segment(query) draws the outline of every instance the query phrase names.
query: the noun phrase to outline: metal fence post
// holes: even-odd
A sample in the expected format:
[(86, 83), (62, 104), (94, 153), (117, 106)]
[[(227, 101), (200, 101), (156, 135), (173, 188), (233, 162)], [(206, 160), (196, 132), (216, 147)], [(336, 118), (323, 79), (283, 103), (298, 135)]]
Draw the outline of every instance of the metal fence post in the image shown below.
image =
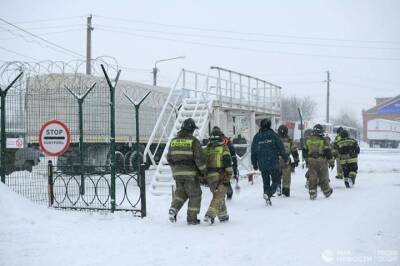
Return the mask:
[(139, 147), (140, 147), (139, 142), (140, 142), (139, 133), (139, 112), (140, 106), (146, 98), (150, 95), (151, 91), (149, 91), (138, 103), (136, 102), (129, 96), (125, 93), (123, 93), (130, 103), (134, 105), (135, 109), (135, 116), (136, 134), (136, 144), (135, 144), (137, 155), (139, 156), (138, 159), (139, 159), (137, 164), (138, 174), (140, 171), (141, 164), (140, 159), (140, 155), (139, 157), (140, 152)]
[(6, 154), (6, 140), (7, 142), (6, 135), (6, 110), (5, 101), (7, 94), (8, 90), (12, 87), (17, 80), (22, 76), (23, 72), (22, 72), (6, 87), (5, 91), (0, 88), (1, 106), (1, 115), (0, 136), (1, 140), (0, 147), (1, 151), (0, 152), (0, 169), (1, 183), (5, 183), (5, 170), (6, 164), (5, 165)]
[(116, 204), (115, 199), (115, 180), (116, 172), (115, 165), (116, 161), (115, 150), (116, 150), (115, 143), (115, 88), (117, 84), (121, 71), (122, 70), (118, 70), (117, 75), (114, 81), (114, 86), (112, 83), (105, 69), (103, 64), (100, 65), (107, 81), (110, 91), (110, 142), (111, 164), (111, 212), (114, 212)]
[(4, 93), (1, 89), (0, 93), (1, 99), (1, 150), (0, 157), (1, 155), (0, 166), (1, 182), (5, 184), (5, 170), (6, 144), (5, 120), (6, 114), (5, 101), (6, 93), (8, 92), (4, 91)]
[(142, 218), (146, 217), (147, 213), (146, 206), (146, 191), (145, 172), (145, 168), (144, 163), (140, 169), (139, 176), (140, 174), (140, 186), (141, 204), (141, 216)]
[(84, 169), (85, 171), (84, 162), (84, 143), (83, 134), (84, 136), (83, 127), (83, 106), (84, 100), (88, 94), (89, 94), (96, 84), (95, 82), (83, 95), (78, 95), (76, 94), (66, 86), (65, 87), (77, 100), (78, 104), (79, 122), (79, 152), (81, 179), (80, 190), (80, 194), (83, 195), (85, 194)]
[(139, 127), (139, 112), (140, 106), (146, 98), (150, 95), (151, 91), (150, 91), (137, 103), (130, 97), (125, 93), (124, 92), (125, 97), (129, 100), (129, 102), (133, 104), (135, 108), (135, 113), (136, 135), (136, 150), (138, 158), (137, 163), (138, 170), (137, 173), (137, 177), (140, 189), (141, 205), (141, 216), (142, 218), (146, 216), (146, 202), (145, 185), (146, 187), (145, 180), (145, 168), (144, 164), (141, 164), (139, 146), (140, 148)]
[(48, 163), (48, 197), (49, 207), (52, 207), (54, 203), (54, 188), (53, 171), (53, 165), (51, 160), (49, 160)]

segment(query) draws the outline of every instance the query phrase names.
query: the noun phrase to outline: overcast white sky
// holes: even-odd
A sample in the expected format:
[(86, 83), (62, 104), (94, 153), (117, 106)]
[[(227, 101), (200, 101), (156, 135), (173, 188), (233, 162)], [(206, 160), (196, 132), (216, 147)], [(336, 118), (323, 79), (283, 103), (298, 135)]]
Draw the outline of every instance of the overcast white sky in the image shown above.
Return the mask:
[[(121, 78), (151, 83), (151, 71), (155, 60), (184, 55), (186, 59), (160, 63), (160, 85), (171, 85), (176, 78), (181, 67), (206, 73), (211, 65), (215, 65), (254, 75), (282, 86), (285, 95), (313, 96), (319, 103), (318, 118), (325, 118), (326, 85), (322, 82), (326, 77), (326, 71), (331, 70), (331, 112), (334, 116), (343, 108), (361, 118), (361, 109), (372, 107), (375, 97), (400, 95), (400, 0), (357, 0), (325, 1), (321, 0), (239, 1), (226, 0), (212, 1), (180, 1), (176, 0), (162, 1), (72, 1), (46, 0), (39, 1), (17, 0), (10, 1), (0, 0), (0, 17), (49, 40), (81, 54), (85, 54), (86, 16), (93, 13), (93, 57), (108, 55), (115, 57), (121, 66), (136, 68), (123, 71)], [(71, 60), (74, 56), (54, 51), (0, 21), (0, 60), (29, 60), (36, 59)], [(36, 21), (53, 19), (49, 21)]]

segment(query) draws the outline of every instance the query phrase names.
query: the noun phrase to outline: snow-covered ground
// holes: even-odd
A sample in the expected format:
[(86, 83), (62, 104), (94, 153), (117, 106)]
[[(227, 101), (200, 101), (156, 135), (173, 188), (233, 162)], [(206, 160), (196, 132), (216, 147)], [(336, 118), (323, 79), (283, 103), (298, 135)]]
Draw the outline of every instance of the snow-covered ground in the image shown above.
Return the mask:
[[(334, 189), (333, 195), (326, 200), (320, 192), (316, 201), (310, 201), (304, 185), (304, 169), (297, 169), (293, 180), (291, 198), (274, 197), (272, 207), (266, 207), (262, 197), (262, 182), (259, 176), (251, 186), (246, 180), (240, 180), (241, 190), (227, 205), (231, 220), (223, 224), (186, 226), (186, 207), (180, 212), (177, 224), (172, 224), (166, 219), (171, 197), (163, 196), (159, 197), (148, 194), (148, 216), (144, 219), (136, 218), (128, 213), (105, 214), (54, 210), (34, 204), (11, 191), (4, 185), (0, 183), (0, 265), (57, 265), (228, 265), (400, 265), (400, 150), (363, 149), (360, 158), (360, 171), (354, 188), (346, 190), (342, 182), (334, 178), (335, 172), (331, 172), (331, 183)], [(201, 217), (205, 214), (211, 196), (208, 190), (204, 188)]]

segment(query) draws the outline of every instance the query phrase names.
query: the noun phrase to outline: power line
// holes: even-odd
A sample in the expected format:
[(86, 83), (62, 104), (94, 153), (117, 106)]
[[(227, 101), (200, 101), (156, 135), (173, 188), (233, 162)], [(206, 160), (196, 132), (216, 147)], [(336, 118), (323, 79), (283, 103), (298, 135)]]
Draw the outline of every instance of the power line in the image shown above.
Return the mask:
[(271, 51), (246, 47), (241, 47), (222, 45), (191, 41), (174, 39), (168, 38), (149, 35), (138, 34), (130, 32), (119, 31), (113, 30), (108, 30), (103, 28), (97, 27), (97, 30), (101, 31), (118, 33), (128, 35), (144, 38), (168, 41), (178, 43), (185, 43), (195, 45), (211, 47), (216, 48), (224, 48), (234, 50), (246, 51), (260, 53), (276, 54), (289, 55), (299, 56), (320, 57), (325, 58), (346, 59), (367, 60), (400, 61), (400, 58), (394, 58), (372, 57), (368, 57), (346, 56), (339, 56), (319, 54), (312, 54), (291, 52)]
[(67, 17), (52, 18), (44, 19), (33, 20), (25, 21), (17, 21), (13, 23), (22, 24), (26, 24), (46, 22), (60, 21), (63, 20), (69, 20), (77, 18), (83, 18), (86, 16), (71, 16)]
[(323, 82), (319, 81), (298, 81), (300, 82), (290, 81), (291, 82), (280, 81), (279, 83), (286, 85), (299, 85), (314, 84), (320, 84)]
[(351, 79), (353, 79), (365, 81), (369, 81), (375, 83), (389, 83), (392, 85), (396, 85), (394, 86), (400, 87), (400, 84), (394, 84), (393, 82), (385, 80), (380, 80), (372, 78), (371, 78), (368, 76), (359, 76), (352, 73), (348, 73), (340, 71), (331, 71), (333, 72), (340, 75), (343, 75)]
[(272, 73), (264, 73), (264, 76), (302, 76), (311, 75), (320, 74), (324, 72), (322, 71), (315, 71), (311, 72), (290, 72)]
[(385, 50), (400, 50), (400, 47), (378, 47), (364, 46), (346, 45), (324, 44), (309, 43), (305, 43), (282, 41), (268, 40), (252, 39), (232, 37), (218, 36), (212, 35), (196, 34), (177, 32), (171, 32), (156, 30), (142, 29), (120, 26), (104, 25), (100, 24), (96, 26), (98, 26), (107, 29), (116, 29), (129, 30), (137, 32), (154, 33), (170, 35), (189, 37), (194, 37), (214, 39), (240, 41), (274, 44), (295, 45), (301, 46), (322, 47), (344, 48), (357, 49), (362, 49)]
[(70, 54), (58, 49), (54, 47), (43, 43), (29, 36), (24, 35), (24, 34), (12, 31), (1, 26), (0, 27), (1, 28), (13, 35), (17, 37), (17, 38), (21, 38), (25, 41), (30, 43), (34, 42), (43, 48), (47, 48), (57, 52), (60, 53), (67, 54), (65, 55), (71, 56)]
[[(49, 32), (41, 33), (41, 35), (54, 35), (64, 33), (73, 32), (82, 31), (82, 29), (70, 29), (72, 30), (57, 31), (53, 32)], [(18, 36), (11, 38), (4, 38), (0, 39), (2, 41), (11, 40), (16, 39), (21, 37), (21, 35), (18, 35)]]
[(11, 53), (24, 57), (37, 61), (39, 60), (35, 58), (21, 53), (14, 51), (4, 47), (0, 46), (0, 50), (1, 49), (10, 53)]
[(389, 86), (381, 86), (380, 88), (376, 87), (370, 87), (372, 86), (356, 83), (348, 82), (336, 81), (335, 83), (340, 85), (344, 85), (357, 87), (361, 88), (368, 89), (381, 92), (382, 90), (396, 92), (398, 93), (398, 89), (396, 90), (397, 89), (386, 88)]
[(162, 23), (147, 21), (131, 19), (110, 17), (106, 16), (96, 15), (96, 17), (111, 20), (115, 20), (129, 22), (160, 26), (187, 29), (199, 31), (217, 32), (224, 33), (236, 34), (245, 35), (260, 36), (281, 38), (302, 39), (312, 40), (327, 41), (347, 42), (370, 43), (381, 43), (396, 44), (400, 44), (400, 41), (393, 41), (371, 40), (359, 40), (351, 39), (329, 38), (324, 38), (304, 36), (289, 35), (279, 34), (272, 34), (249, 32), (244, 32), (228, 30), (216, 29), (198, 27), (179, 25), (170, 24)]
[[(25, 30), (34, 30), (51, 29), (55, 29), (72, 28), (82, 28), (87, 26), (83, 24), (75, 24), (73, 25), (61, 25), (49, 26), (33, 27), (29, 28), (25, 28)], [(10, 29), (4, 29), (0, 31), (0, 32), (11, 31), (19, 31), (19, 29), (14, 29), (16, 30)]]
[(0, 22), (1, 21), (13, 27), (18, 29), (23, 32), (29, 35), (46, 43), (52, 46), (56, 47), (69, 53), (72, 54), (76, 55), (80, 57), (84, 57), (84, 55), (80, 54), (69, 49), (59, 45), (55, 43), (45, 39), (24, 29), (2, 18), (0, 18)]

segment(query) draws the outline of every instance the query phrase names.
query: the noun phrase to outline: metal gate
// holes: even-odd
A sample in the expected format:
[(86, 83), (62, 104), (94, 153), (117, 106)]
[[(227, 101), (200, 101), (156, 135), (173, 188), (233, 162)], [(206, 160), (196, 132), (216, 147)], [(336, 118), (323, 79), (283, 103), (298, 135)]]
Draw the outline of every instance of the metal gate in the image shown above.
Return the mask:
[[(101, 58), (93, 62), (93, 75), (80, 74), (80, 70), (85, 65), (79, 61), (70, 63), (58, 62), (31, 63), (15, 62), (0, 65), (1, 111), (1, 136), (0, 169), (1, 181), (15, 191), (36, 202), (59, 208), (90, 210), (131, 211), (144, 217), (146, 213), (145, 180), (145, 173), (140, 154), (139, 145), (134, 145), (133, 140), (139, 136), (139, 122), (134, 119), (138, 117), (139, 108), (131, 104), (131, 96), (137, 94), (136, 88), (125, 84), (121, 89), (118, 85), (120, 71), (110, 68)], [(42, 126), (51, 120), (58, 120), (69, 128), (70, 144), (62, 155), (56, 157), (40, 149), (39, 132)], [(117, 74), (112, 80), (107, 74), (113, 71)]]

